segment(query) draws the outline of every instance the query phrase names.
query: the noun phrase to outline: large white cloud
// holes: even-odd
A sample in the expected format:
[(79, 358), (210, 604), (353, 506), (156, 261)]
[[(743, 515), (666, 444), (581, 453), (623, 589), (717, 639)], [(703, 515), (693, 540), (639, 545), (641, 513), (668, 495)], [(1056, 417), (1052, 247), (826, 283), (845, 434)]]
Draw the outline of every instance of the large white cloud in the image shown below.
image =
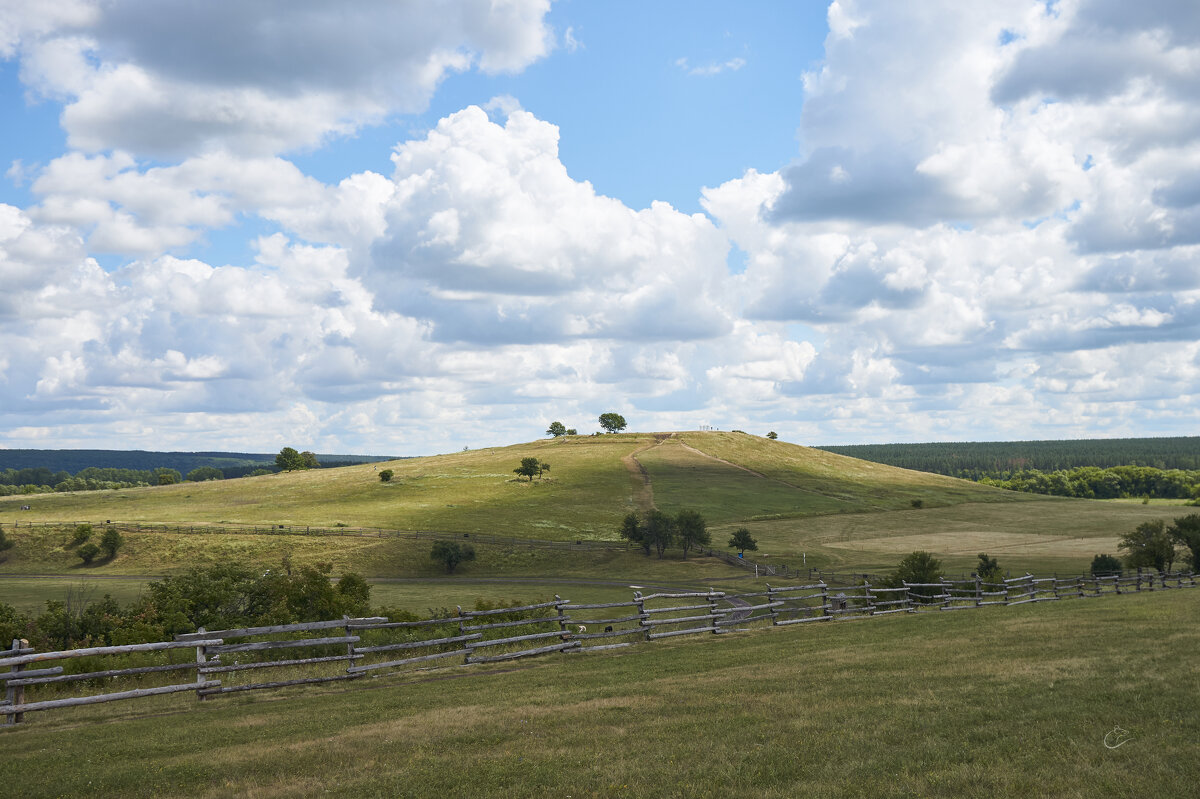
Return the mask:
[(39, 93), (67, 102), (61, 119), (73, 147), (89, 151), (122, 150), (159, 157), (183, 157), (201, 150), (229, 150), (258, 156), (318, 144), (330, 134), (347, 133), (395, 113), (422, 110), (445, 74), (475, 67), (486, 72), (517, 71), (547, 54), (554, 38), (544, 19), (550, 0), (481, 0), (399, 3), (383, 0), (333, 4), (314, 0), (273, 0), (251, 3), (224, 0), (196, 3), (180, 0), (79, 0), (68, 3), (7, 4), (0, 30), (0, 55), (19, 53), (24, 81)]

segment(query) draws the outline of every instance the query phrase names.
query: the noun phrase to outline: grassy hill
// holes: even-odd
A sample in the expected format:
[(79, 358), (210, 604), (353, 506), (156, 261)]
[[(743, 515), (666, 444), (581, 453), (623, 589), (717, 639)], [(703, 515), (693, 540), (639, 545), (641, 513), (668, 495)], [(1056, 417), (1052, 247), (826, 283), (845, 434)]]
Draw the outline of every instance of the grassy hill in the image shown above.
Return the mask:
[[(1171, 516), (1163, 507), (1057, 499), (1004, 491), (940, 475), (904, 470), (738, 432), (686, 432), (564, 437), (511, 446), (323, 470), (162, 487), (0, 498), (0, 523), (93, 521), (336, 526), (483, 533), (561, 541), (615, 541), (621, 518), (631, 510), (655, 506), (669, 513), (693, 507), (708, 519), (717, 548), (737, 526), (748, 526), (760, 545), (753, 557), (764, 562), (862, 571), (890, 569), (903, 554), (921, 548), (940, 554), (951, 569), (969, 569), (979, 551), (999, 554), (1005, 568), (1079, 571), (1099, 552), (1116, 553), (1116, 537), (1145, 519)], [(321, 560), (376, 576), (431, 576), (427, 543), (366, 539), (141, 534), (114, 562), (93, 567), (96, 574), (155, 574), (222, 558), (276, 564), (284, 552), (294, 552), (298, 562)], [(635, 567), (636, 555), (619, 564), (596, 553), (481, 552), (480, 560), (466, 568), (466, 574), (504, 576), (570, 573), (631, 578), (662, 565)], [(40, 538), (19, 529), (12, 534), (20, 544), (0, 567), (0, 573), (62, 572), (79, 564), (57, 535)], [(546, 477), (530, 482), (512, 473), (523, 457), (536, 457), (552, 466)], [(390, 484), (377, 479), (383, 467), (396, 473)]]
[[(739, 433), (683, 433), (679, 434), (635, 434), (549, 439), (512, 446), (324, 470), (141, 489), (6, 498), (0, 501), (0, 521), (33, 520), (119, 519), (133, 521), (334, 525), (483, 532), (562, 540), (609, 538), (647, 486), (655, 504), (666, 511), (695, 506), (716, 524), (765, 516), (808, 516), (832, 513), (900, 509), (920, 498), (927, 508), (970, 501), (1014, 501), (1014, 495), (946, 477), (903, 470)], [(522, 457), (536, 457), (552, 465), (547, 477), (530, 483), (512, 473)], [(393, 469), (393, 482), (379, 482), (378, 469)], [(33, 510), (19, 513), (15, 505), (30, 504)]]

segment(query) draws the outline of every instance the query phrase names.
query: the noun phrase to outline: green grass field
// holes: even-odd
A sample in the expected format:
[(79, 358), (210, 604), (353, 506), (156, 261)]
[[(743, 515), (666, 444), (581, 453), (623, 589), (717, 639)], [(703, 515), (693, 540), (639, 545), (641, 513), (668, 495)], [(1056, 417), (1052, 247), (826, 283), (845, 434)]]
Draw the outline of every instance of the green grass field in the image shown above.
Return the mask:
[[(230, 696), (199, 704), (189, 694), (29, 715), (24, 727), (0, 731), (0, 784), (22, 797), (292, 796), (665, 797), (1095, 797), (1189, 796), (1200, 781), (1200, 695), (1195, 690), (1195, 664), (1200, 656), (1200, 590), (1190, 589), (957, 613), (931, 614), (655, 642), (614, 653), (546, 657), (501, 668), (445, 669), (307, 691), (294, 689)], [(1104, 740), (1119, 725), (1128, 735), (1108, 741)]]

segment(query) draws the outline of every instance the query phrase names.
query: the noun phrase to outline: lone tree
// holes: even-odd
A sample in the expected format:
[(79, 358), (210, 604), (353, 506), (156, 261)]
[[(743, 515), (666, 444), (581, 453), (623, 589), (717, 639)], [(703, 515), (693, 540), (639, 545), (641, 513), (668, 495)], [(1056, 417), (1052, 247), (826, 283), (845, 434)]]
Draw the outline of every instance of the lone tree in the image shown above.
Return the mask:
[(748, 528), (743, 527), (734, 531), (727, 545), (738, 550), (740, 556), (744, 556), (744, 552), (748, 550), (753, 551), (757, 551), (757, 541), (752, 537)]
[(540, 461), (535, 457), (523, 457), (520, 466), (513, 470), (518, 476), (527, 476), (532, 483), (534, 476), (540, 477), (545, 472), (550, 471), (550, 464)]
[(1169, 571), (1175, 559), (1175, 542), (1167, 532), (1165, 522), (1160, 519), (1140, 523), (1135, 530), (1123, 536), (1118, 547), (1128, 552), (1126, 559), (1127, 565), (1132, 568), (1143, 567), (1151, 567), (1160, 572)]
[(772, 431), (768, 433), (766, 437), (771, 440), (775, 440), (778, 438), (778, 434), (776, 432)]
[(706, 546), (711, 543), (711, 535), (707, 529), (705, 520), (697, 511), (685, 509), (678, 512), (674, 519), (675, 535), (683, 551), (684, 560), (688, 552), (692, 547)]
[(394, 475), (393, 469), (385, 469), (379, 472), (379, 478), (381, 481), (386, 483), (391, 481)]
[(546, 432), (549, 436), (556, 437), (562, 436), (568, 434), (568, 430), (564, 424), (560, 421), (554, 421), (549, 426)]
[(299, 470), (305, 468), (300, 453), (295, 449), (291, 447), (283, 447), (275, 458), (275, 463), (278, 468), (283, 471), (290, 471)]
[(462, 544), (452, 541), (438, 541), (433, 544), (430, 555), (431, 559), (445, 566), (448, 574), (452, 574), (457, 566), (461, 563), (474, 561), (476, 556), (474, 548), (468, 544)]
[(604, 413), (599, 416), (599, 424), (607, 433), (616, 433), (626, 428), (627, 424), (625, 419), (622, 415), (612, 412)]
[(1192, 514), (1175, 519), (1172, 525), (1166, 531), (1174, 543), (1181, 544), (1188, 549), (1193, 572), (1200, 571), (1200, 514)]

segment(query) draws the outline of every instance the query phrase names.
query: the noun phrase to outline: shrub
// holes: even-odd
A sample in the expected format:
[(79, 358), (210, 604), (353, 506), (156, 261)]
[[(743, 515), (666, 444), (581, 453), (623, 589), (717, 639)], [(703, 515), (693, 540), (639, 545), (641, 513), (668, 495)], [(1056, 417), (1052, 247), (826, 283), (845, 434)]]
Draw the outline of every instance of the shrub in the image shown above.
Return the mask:
[(87, 543), (80, 547), (77, 552), (78, 555), (82, 560), (84, 564), (91, 564), (100, 552), (100, 548), (95, 543)]
[(84, 544), (91, 536), (93, 532), (92, 524), (79, 524), (74, 530), (71, 545), (76, 546)]
[[(943, 575), (941, 562), (926, 551), (915, 551), (904, 557), (900, 562), (896, 570), (883, 581), (885, 587), (902, 587), (904, 583), (929, 584), (939, 582)], [(918, 588), (909, 592), (912, 598), (919, 602), (928, 603), (937, 601), (934, 597), (942, 592), (937, 588)]]
[(15, 544), (15, 542), (8, 540), (4, 530), (0, 527), (0, 551), (4, 551), (12, 548)]
[(1120, 560), (1112, 555), (1104, 554), (1097, 554), (1093, 559), (1091, 564), (1090, 573), (1095, 577), (1120, 576), (1122, 573), (1122, 565)]
[(438, 541), (433, 544), (430, 555), (431, 559), (445, 566), (447, 573), (451, 574), (460, 563), (474, 561), (476, 556), (474, 548), (468, 544), (461, 544), (451, 541)]
[(100, 548), (104, 553), (106, 558), (110, 559), (114, 558), (118, 550), (120, 549), (124, 542), (122, 537), (116, 528), (111, 526), (106, 529), (100, 543)]
[(923, 508), (923, 499), (913, 499), (910, 504), (913, 509), (919, 509)]
[(394, 475), (394, 471), (390, 469), (385, 469), (379, 472), (379, 477), (380, 481), (386, 483), (391, 481)]

